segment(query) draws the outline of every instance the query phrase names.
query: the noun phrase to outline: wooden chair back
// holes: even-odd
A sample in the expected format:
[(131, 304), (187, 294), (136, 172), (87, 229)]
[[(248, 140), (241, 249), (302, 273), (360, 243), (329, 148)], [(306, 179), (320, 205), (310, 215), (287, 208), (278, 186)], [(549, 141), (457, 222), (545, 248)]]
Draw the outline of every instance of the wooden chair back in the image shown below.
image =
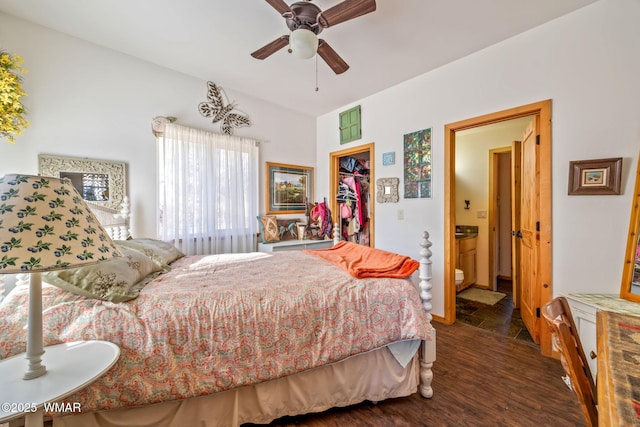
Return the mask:
[(544, 305), (542, 312), (544, 318), (551, 331), (554, 349), (560, 352), (562, 365), (571, 382), (571, 387), (577, 396), (588, 425), (593, 426), (598, 426), (597, 393), (589, 365), (581, 344), (568, 302), (564, 297), (558, 297)]

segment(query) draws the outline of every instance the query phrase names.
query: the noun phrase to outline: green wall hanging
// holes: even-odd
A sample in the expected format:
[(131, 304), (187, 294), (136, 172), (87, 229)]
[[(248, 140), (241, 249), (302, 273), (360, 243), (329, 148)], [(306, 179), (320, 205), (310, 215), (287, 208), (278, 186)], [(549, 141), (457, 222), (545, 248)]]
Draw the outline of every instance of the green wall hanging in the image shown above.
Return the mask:
[(356, 140), (361, 138), (361, 113), (360, 106), (356, 106), (339, 114), (340, 143), (342, 144)]

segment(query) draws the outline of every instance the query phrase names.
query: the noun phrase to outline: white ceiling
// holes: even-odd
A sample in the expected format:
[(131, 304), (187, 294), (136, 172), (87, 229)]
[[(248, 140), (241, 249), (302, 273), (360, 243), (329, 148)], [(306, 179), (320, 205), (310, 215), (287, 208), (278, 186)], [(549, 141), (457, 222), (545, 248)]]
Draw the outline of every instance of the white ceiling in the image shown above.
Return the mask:
[[(596, 1), (586, 0), (377, 0), (377, 11), (324, 30), (321, 35), (351, 67), (345, 74), (336, 75), (318, 58), (318, 91), (316, 92), (316, 59), (301, 60), (290, 55), (285, 48), (262, 61), (251, 58), (250, 53), (288, 31), (283, 18), (267, 3), (259, 0), (0, 0), (0, 11), (201, 79), (214, 82), (226, 89), (244, 93), (313, 116), (323, 114), (441, 66)], [(337, 4), (340, 0), (313, 0), (323, 10)]]

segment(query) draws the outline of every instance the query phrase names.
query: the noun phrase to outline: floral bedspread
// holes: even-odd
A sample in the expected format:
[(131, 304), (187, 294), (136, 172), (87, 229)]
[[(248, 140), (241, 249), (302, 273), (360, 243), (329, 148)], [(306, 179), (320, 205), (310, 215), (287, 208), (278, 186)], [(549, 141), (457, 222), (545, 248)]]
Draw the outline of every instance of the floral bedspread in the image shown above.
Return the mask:
[[(397, 341), (412, 339), (430, 339), (431, 327), (428, 323), (417, 291), (410, 281), (398, 279), (355, 279), (339, 268), (307, 254), (298, 251), (268, 254), (262, 253), (185, 257), (173, 263), (171, 271), (158, 277), (146, 285), (137, 299), (119, 304), (76, 296), (53, 286), (43, 285), (44, 346), (79, 340), (99, 339), (113, 342), (121, 347), (121, 357), (110, 371), (91, 385), (65, 400), (80, 403), (83, 411), (142, 405), (202, 395), (269, 380), (330, 363)], [(0, 359), (26, 351), (26, 335), (28, 286), (19, 286), (0, 305)]]

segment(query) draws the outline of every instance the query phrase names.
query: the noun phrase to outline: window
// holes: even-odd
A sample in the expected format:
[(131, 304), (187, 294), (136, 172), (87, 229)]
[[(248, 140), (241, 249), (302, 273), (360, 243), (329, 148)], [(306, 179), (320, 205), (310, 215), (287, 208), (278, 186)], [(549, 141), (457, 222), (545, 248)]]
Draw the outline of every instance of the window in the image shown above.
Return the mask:
[(159, 209), (158, 232), (161, 239), (172, 242), (187, 255), (237, 252), (249, 252), (255, 250), (255, 240), (257, 232), (258, 198), (258, 144), (254, 140), (209, 132), (173, 124), (167, 124), (163, 135), (158, 137), (158, 197)]

